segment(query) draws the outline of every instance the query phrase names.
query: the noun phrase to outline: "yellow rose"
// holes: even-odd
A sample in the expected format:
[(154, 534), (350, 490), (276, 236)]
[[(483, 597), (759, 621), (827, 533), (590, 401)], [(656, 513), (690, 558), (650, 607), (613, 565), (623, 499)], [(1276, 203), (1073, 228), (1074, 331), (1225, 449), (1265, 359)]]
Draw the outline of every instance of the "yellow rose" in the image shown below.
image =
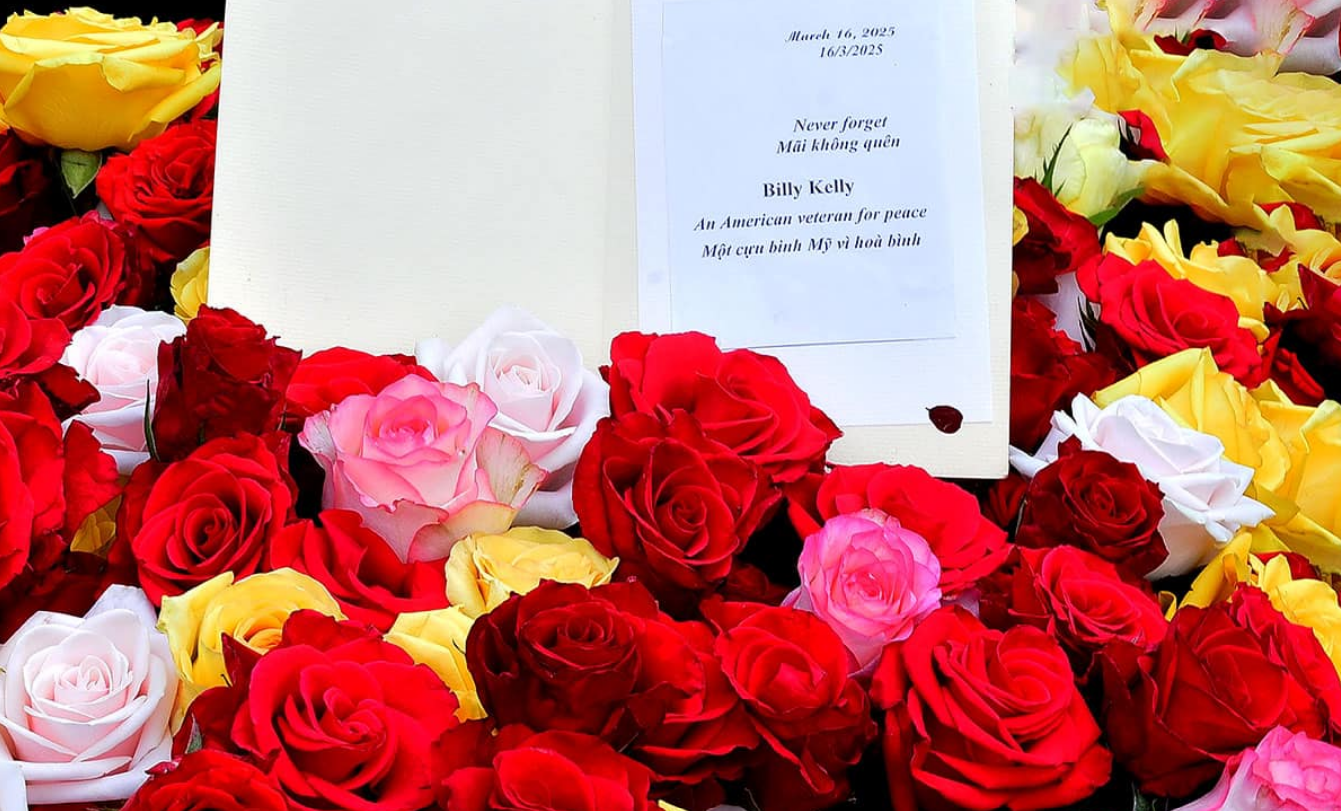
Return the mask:
[(453, 546), (446, 567), (448, 600), (472, 618), (492, 610), (514, 594), (525, 594), (537, 587), (542, 580), (581, 584), (590, 588), (609, 582), (619, 560), (604, 557), (585, 539), (571, 537), (559, 531), (529, 527), (516, 527), (501, 535), (470, 536)]
[(104, 558), (116, 534), (116, 517), (121, 501), (120, 495), (107, 504), (91, 513), (80, 526), (71, 540), (71, 551), (98, 555)]
[(1266, 231), (1272, 226), (1261, 204), (1285, 201), (1302, 202), (1328, 221), (1341, 219), (1341, 85), (1323, 77), (1297, 73), (1278, 73), (1281, 57), (1271, 53), (1249, 58), (1212, 50), (1197, 50), (1187, 56), (1165, 54), (1148, 35), (1121, 29), (1114, 35), (1083, 40), (1061, 71), (1075, 90), (1092, 89), (1097, 107), (1112, 113), (1136, 109), (1152, 118), (1170, 159), (1168, 164), (1152, 164), (1144, 177), (1145, 197), (1155, 202), (1188, 204), (1205, 218)]
[(207, 304), (210, 255), (210, 248), (206, 246), (196, 250), (179, 264), (170, 279), (170, 286), (175, 305), (175, 314), (184, 322), (188, 322), (196, 316), (201, 306)]
[(1016, 207), (1013, 210), (1012, 231), (1013, 229), (1012, 245), (1018, 245), (1028, 233), (1028, 223), (1027, 218), (1023, 211)]
[(222, 652), (222, 637), (226, 634), (253, 651), (263, 653), (278, 645), (285, 620), (295, 611), (309, 609), (340, 619), (345, 618), (337, 602), (319, 582), (308, 576), (287, 568), (253, 575), (235, 583), (232, 572), (225, 572), (178, 596), (163, 598), (158, 627), (166, 636), (180, 676), (183, 698), (178, 703), (183, 707), (204, 689), (225, 683), (226, 672)]
[(1105, 247), (1106, 252), (1117, 255), (1131, 262), (1154, 261), (1176, 278), (1187, 279), (1201, 288), (1231, 298), (1242, 317), (1250, 321), (1243, 325), (1255, 332), (1259, 340), (1265, 339), (1264, 306), (1269, 303), (1284, 311), (1298, 306), (1301, 295), (1297, 263), (1293, 268), (1284, 267), (1276, 273), (1267, 273), (1252, 259), (1242, 256), (1219, 256), (1217, 244), (1202, 243), (1185, 250), (1177, 221), (1168, 221), (1162, 232), (1152, 224), (1145, 224), (1136, 238), (1123, 238), (1109, 234)]
[(1226, 458), (1254, 469), (1254, 485), (1249, 495), (1273, 509), (1277, 514), (1266, 522), (1290, 549), (1305, 555), (1312, 563), (1327, 572), (1341, 572), (1341, 438), (1341, 406), (1329, 401), (1316, 408), (1294, 404), (1271, 383), (1252, 392), (1218, 369), (1208, 350), (1189, 349), (1151, 364), (1095, 395), (1094, 401), (1103, 407), (1128, 394), (1149, 397), (1181, 424), (1217, 437), (1224, 443)]
[(1056, 157), (1052, 182), (1058, 201), (1068, 209), (1087, 217), (1093, 216), (1113, 207), (1120, 197), (1141, 186), (1147, 164), (1132, 162), (1120, 151), (1121, 133), (1115, 120), (1095, 116), (1077, 119), (1071, 106), (1055, 105), (1027, 111), (1017, 115), (1015, 123), (1015, 172), (1017, 176), (1043, 178), (1048, 163)]
[(456, 714), (461, 721), (484, 718), (486, 714), (481, 705), (465, 659), (466, 640), (474, 620), (455, 606), (433, 611), (401, 614), (385, 636), (385, 640), (403, 649), (417, 662), (430, 667), (455, 694), (460, 705)]
[(140, 141), (157, 135), (219, 87), (220, 65), (214, 50), (219, 35), (216, 27), (200, 35), (188, 30), (180, 33), (172, 23), (143, 24), (136, 18), (120, 19), (85, 8), (50, 15), (12, 14), (0, 32), (0, 121), (27, 139), (68, 149), (95, 151), (113, 147), (128, 151)]
[[(1288, 207), (1280, 207), (1271, 213), (1269, 219), (1271, 226), (1266, 232), (1242, 231), (1236, 236), (1249, 249), (1261, 254), (1260, 258), (1278, 256), (1283, 250), (1289, 252), (1289, 259), (1276, 273), (1287, 272), (1293, 274), (1296, 288), (1301, 266), (1312, 270), (1336, 281), (1341, 281), (1341, 242), (1332, 231), (1316, 229), (1301, 229), (1296, 224), (1294, 216)], [(1289, 309), (1302, 304), (1297, 300), (1280, 309)]]

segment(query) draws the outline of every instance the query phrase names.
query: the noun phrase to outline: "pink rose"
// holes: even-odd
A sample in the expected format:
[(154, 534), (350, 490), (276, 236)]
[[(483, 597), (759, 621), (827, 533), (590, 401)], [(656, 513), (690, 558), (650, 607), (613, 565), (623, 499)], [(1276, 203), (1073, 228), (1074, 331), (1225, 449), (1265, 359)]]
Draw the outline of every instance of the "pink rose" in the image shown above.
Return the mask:
[(545, 477), (518, 440), (489, 425), (498, 409), (475, 385), (461, 386), (408, 376), (388, 386), (378, 395), (354, 395), (307, 420), (299, 439), (325, 470), (324, 508), (353, 510), (361, 515), (366, 526), (381, 535), (402, 560), (409, 562), (445, 559), (455, 541), (472, 533), (495, 534), (508, 530), (516, 514)]
[[(26, 784), (27, 801), (33, 805), (66, 804), (90, 805), (127, 799), (146, 781), (148, 769), (171, 758), (170, 720), (179, 681), (165, 635), (155, 629), (156, 616), (142, 590), (113, 585), (82, 618), (43, 611), (32, 616), (0, 649), (0, 765), (14, 764)], [(0, 809), (25, 808), (8, 804), (18, 793), (13, 765), (0, 771)]]
[(1338, 808), (1337, 802), (1341, 795), (1341, 748), (1310, 738), (1305, 733), (1293, 733), (1283, 727), (1276, 727), (1264, 737), (1255, 749), (1248, 749), (1228, 761), (1219, 782), (1207, 795), (1182, 807), (1176, 811), (1319, 811)]
[(830, 518), (819, 531), (807, 538), (798, 563), (802, 584), (784, 603), (815, 614), (837, 633), (856, 660), (856, 675), (865, 675), (874, 669), (886, 644), (907, 638), (919, 621), (940, 606), (940, 564), (924, 537), (901, 526), (898, 520), (878, 510), (865, 510)]

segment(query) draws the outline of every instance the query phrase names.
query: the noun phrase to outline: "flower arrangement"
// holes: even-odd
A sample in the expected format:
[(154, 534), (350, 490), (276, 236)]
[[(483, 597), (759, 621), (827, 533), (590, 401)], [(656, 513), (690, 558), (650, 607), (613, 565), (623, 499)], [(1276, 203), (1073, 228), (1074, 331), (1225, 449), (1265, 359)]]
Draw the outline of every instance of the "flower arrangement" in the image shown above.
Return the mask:
[(1169, 811), (1324, 811), (1341, 807), (1341, 298), (1341, 97), (1337, 2), (1184, 3), (1021, 0), (1021, 87), (1036, 95), (1017, 104), (1010, 477), (994, 482), (948, 482), (903, 464), (834, 465), (825, 458), (839, 431), (776, 359), (695, 334), (613, 336), (608, 365), (588, 369), (573, 343), (527, 313), (502, 309), (456, 346), (428, 339), (396, 356), (337, 346), (305, 356), (239, 312), (208, 306), (209, 224), (223, 30), (212, 22), (143, 23), (86, 10), (12, 16), (0, 31), (0, 713), (0, 810), (52, 807), (133, 811), (641, 811), (645, 809), (808, 811), (841, 807), (936, 811), (1157, 808)]

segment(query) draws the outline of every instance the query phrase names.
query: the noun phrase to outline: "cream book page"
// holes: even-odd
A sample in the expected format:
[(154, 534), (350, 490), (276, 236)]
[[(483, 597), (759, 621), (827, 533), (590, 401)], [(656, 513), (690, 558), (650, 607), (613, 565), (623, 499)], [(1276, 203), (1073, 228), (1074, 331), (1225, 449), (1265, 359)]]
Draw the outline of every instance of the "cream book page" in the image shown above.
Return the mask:
[[(685, 96), (667, 99), (665, 89), (695, 59), (696, 33), (736, 0), (683, 0), (707, 8), (664, 26), (663, 1), (652, 18), (640, 0), (387, 0), (373, 16), (347, 0), (231, 0), (218, 153), (210, 295), (212, 303), (237, 307), (292, 345), (311, 351), (339, 344), (370, 351), (409, 352), (418, 338), (458, 340), (501, 304), (521, 305), (576, 340), (590, 367), (606, 362), (610, 338), (623, 329), (717, 331), (727, 346), (753, 346), (781, 357), (818, 404), (835, 415), (847, 434), (834, 449), (837, 460), (917, 463), (940, 475), (996, 477), (1005, 473), (1009, 320), (1010, 124), (1004, 83), (1010, 60), (1011, 3), (970, 1), (972, 24), (916, 76), (931, 92), (978, 100), (977, 138), (957, 141), (981, 152), (948, 162), (959, 183), (980, 186), (981, 196), (941, 192), (903, 201), (886, 193), (892, 178), (875, 162), (854, 173), (780, 174), (771, 180), (778, 201), (801, 184), (806, 203), (826, 195), (874, 210), (886, 237), (913, 223), (906, 211), (936, 206), (959, 213), (918, 237), (968, 258), (951, 265), (949, 284), (925, 284), (933, 272), (881, 280), (883, 300), (898, 299), (903, 315), (891, 340), (880, 309), (855, 293), (898, 264), (877, 261), (851, 272), (825, 297), (833, 263), (795, 276), (787, 285), (818, 283), (748, 312), (680, 256), (672, 269), (669, 211), (702, 208), (701, 200), (740, 193), (718, 172), (686, 160), (676, 188), (667, 188), (665, 167), (647, 169), (646, 142), (695, 128)], [(880, 100), (897, 71), (856, 94), (876, 100), (868, 112), (850, 111), (863, 140), (916, 137), (915, 103)], [(816, 9), (877, 7), (890, 22), (870, 26), (898, 27), (903, 0), (816, 2), (771, 2), (772, 16), (793, 15), (789, 30), (814, 33)], [(677, 319), (657, 290), (658, 269), (699, 300)], [(777, 81), (742, 58), (738, 68), (759, 92), (773, 93), (764, 108), (786, 108)], [(966, 418), (958, 434), (942, 434), (925, 418), (927, 406), (954, 405)], [(849, 139), (840, 122), (795, 136)], [(815, 112), (807, 121), (821, 127), (836, 116)], [(977, 60), (962, 58), (976, 31)], [(910, 246), (871, 249), (892, 258)], [(795, 48), (819, 48), (823, 40), (797, 40)], [(786, 305), (808, 300), (816, 315)], [(741, 208), (741, 217), (763, 216), (755, 206)], [(646, 222), (666, 222), (660, 238)], [(680, 37), (666, 54), (666, 34)], [(759, 124), (772, 141), (782, 136)]]

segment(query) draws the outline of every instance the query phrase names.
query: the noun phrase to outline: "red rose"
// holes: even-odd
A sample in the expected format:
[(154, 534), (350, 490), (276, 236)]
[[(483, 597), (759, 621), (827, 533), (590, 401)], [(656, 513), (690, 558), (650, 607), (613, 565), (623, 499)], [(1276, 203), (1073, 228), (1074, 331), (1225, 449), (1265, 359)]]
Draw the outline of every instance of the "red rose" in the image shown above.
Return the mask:
[(468, 637), (466, 659), (483, 707), (498, 724), (524, 724), (533, 728), (575, 731), (598, 735), (620, 748), (662, 722), (670, 710), (705, 690), (704, 676), (690, 643), (670, 620), (659, 612), (650, 594), (641, 585), (618, 583), (589, 590), (582, 586), (545, 581), (529, 594), (515, 596), (475, 621)]
[(251, 661), (226, 651), (231, 684), (206, 691), (193, 704), (184, 731), (196, 722), (207, 746), (241, 754), (268, 772), (287, 795), (291, 811), (420, 811), (433, 805), (433, 778), (429, 762), (432, 743), (455, 724), (456, 697), (429, 668), (415, 664), (403, 650), (382, 640), (371, 628), (334, 620), (310, 611), (299, 611), (287, 620), (279, 646)]
[(990, 630), (961, 607), (941, 608), (922, 622), (907, 640), (888, 646), (876, 672), (872, 690), (873, 700), (886, 711), (883, 752), (896, 811), (972, 810), (977, 811), (1044, 809), (1069, 805), (1091, 796), (1110, 779), (1112, 756), (1100, 743), (1100, 729), (1075, 684), (1067, 656), (1052, 636), (1033, 627), (1019, 626), (1003, 632)]
[(91, 573), (93, 584), (100, 583), (99, 573), (81, 561), (70, 560), (68, 546), (76, 531), (91, 513), (110, 502), (119, 491), (115, 461), (103, 452), (87, 426), (76, 422), (64, 433), (50, 402), (36, 385), (26, 383), (0, 394), (0, 504), (0, 638), (6, 638), (36, 610), (66, 608), (81, 614), (99, 594), (102, 588), (89, 588), (82, 575)]
[(1144, 656), (1138, 646), (1115, 641), (1101, 653), (1108, 739), (1119, 762), (1138, 779), (1143, 792), (1162, 796), (1185, 797), (1219, 774), (1225, 761), (1260, 741), (1276, 725), (1329, 741), (1341, 736), (1341, 679), (1311, 629), (1289, 623), (1261, 590), (1243, 584), (1229, 600), (1205, 609), (1186, 607), (1176, 612), (1164, 639), (1152, 655)]
[(1341, 321), (1341, 286), (1318, 273), (1302, 267), (1299, 276), (1306, 306), (1283, 313), (1270, 304), (1266, 305), (1267, 322), (1274, 332), (1267, 345), (1271, 376), (1296, 402), (1316, 404), (1323, 399), (1341, 398), (1341, 331), (1336, 327)]
[(70, 332), (60, 320), (53, 318), (33, 318), (10, 299), (0, 299), (0, 385), (15, 376), (33, 374), (48, 370), (58, 362), (71, 338)]
[(437, 794), (439, 807), (445, 811), (653, 811), (658, 805), (649, 799), (650, 775), (645, 768), (617, 752), (601, 739), (579, 733), (550, 731), (536, 733), (521, 725), (506, 726), (493, 736), (490, 724), (474, 722), (449, 730), (434, 746), (433, 772), (438, 778)]
[(1029, 484), (1015, 542), (1021, 546), (1041, 548), (1069, 545), (1080, 547), (1141, 577), (1155, 570), (1169, 555), (1157, 528), (1164, 515), (1161, 490), (1143, 477), (1135, 465), (1118, 460), (1106, 452), (1081, 450), (1078, 441), (1067, 441), (1059, 448), (1060, 458), (1040, 471)]
[(621, 574), (642, 580), (665, 604), (677, 606), (715, 588), (728, 578), (739, 553), (778, 497), (758, 468), (735, 454), (730, 448), (706, 437), (694, 419), (679, 411), (666, 422), (636, 411), (617, 420), (603, 419), (577, 462), (573, 491), (574, 505), (584, 535), (603, 555), (619, 557)]
[(1152, 119), (1140, 110), (1121, 111), (1119, 115), (1123, 122), (1121, 147), (1124, 154), (1132, 160), (1149, 160), (1168, 162), (1169, 156), (1164, 148), (1158, 131)]
[(924, 537), (940, 561), (942, 572), (940, 587), (947, 598), (958, 595), (995, 570), (1004, 562), (1010, 551), (1005, 531), (982, 516), (975, 497), (955, 485), (936, 479), (920, 468), (898, 465), (871, 464), (855, 466), (836, 466), (820, 486), (812, 510), (793, 501), (788, 512), (798, 532), (804, 537), (814, 534), (828, 518), (871, 508), (878, 509), (897, 519), (903, 527)]
[(208, 240), (211, 220), (217, 121), (204, 119), (172, 126), (160, 135), (142, 142), (130, 153), (111, 157), (99, 172), (96, 182), (97, 194), (117, 221), (141, 243), (147, 256), (155, 263), (175, 263), (184, 259)]
[(1185, 279), (1176, 279), (1155, 261), (1145, 261), (1135, 265), (1117, 255), (1107, 255), (1098, 265), (1079, 274), (1077, 280), (1088, 299), (1101, 305), (1100, 319), (1132, 352), (1139, 366), (1150, 363), (1189, 348), (1209, 348), (1219, 368), (1247, 385), (1257, 385), (1262, 374), (1262, 359), (1255, 336), (1248, 330), (1238, 326), (1239, 313), (1231, 298), (1204, 289)]
[(1010, 441), (1015, 446), (1031, 450), (1036, 449), (1048, 432), (1054, 412), (1067, 406), (1077, 394), (1089, 394), (1116, 381), (1116, 372), (1105, 357), (1095, 352), (1088, 352), (1063, 332), (1054, 328), (1055, 315), (1040, 302), (1027, 298), (1015, 298), (1012, 303), (1011, 389), (1010, 394)]
[(286, 414), (300, 423), (308, 417), (327, 410), (352, 395), (378, 395), (384, 388), (410, 374), (415, 374), (433, 380), (431, 373), (416, 364), (413, 357), (401, 355), (374, 355), (341, 347), (335, 347), (304, 357), (298, 365), (288, 386)]
[(186, 335), (160, 347), (158, 363), (160, 377), (152, 426), (159, 458), (180, 459), (206, 440), (243, 434), (269, 435), (280, 427), (285, 401), (285, 393), (302, 354), (281, 346), (258, 325), (230, 309), (201, 308), (198, 315), (188, 324)]
[(1025, 495), (1030, 481), (1017, 471), (1010, 470), (1005, 478), (991, 482), (979, 495), (979, 503), (984, 516), (997, 525), (1008, 531), (1016, 525), (1020, 515)]
[(128, 538), (143, 588), (156, 606), (165, 595), (177, 595), (227, 570), (240, 579), (260, 570), (267, 546), (290, 518), (294, 497), (275, 456), (263, 440), (247, 434), (235, 439), (219, 439), (208, 442), (182, 461), (164, 466), (152, 462), (139, 466), (132, 475), (118, 517), (118, 534)]
[(288, 801), (268, 774), (239, 758), (213, 750), (200, 750), (185, 756), (178, 761), (158, 767), (152, 772), (153, 776), (129, 800), (121, 811), (288, 811)]
[[(1087, 672), (1093, 655), (1114, 640), (1122, 640), (1147, 651), (1154, 649), (1164, 637), (1168, 624), (1158, 602), (1144, 581), (1134, 578), (1126, 581), (1114, 565), (1093, 554), (1071, 546), (1061, 546), (1051, 549), (1018, 549), (1018, 565), (1005, 581), (1004, 612), (1000, 625), (1023, 623), (1042, 629), (1058, 640), (1070, 654), (1078, 672)], [(982, 615), (987, 621), (990, 601), (984, 600)]]
[(848, 675), (852, 670), (851, 656), (835, 632), (813, 614), (790, 608), (714, 601), (704, 605), (704, 612), (720, 632), (714, 647), (728, 680), (740, 697), (766, 747), (762, 758), (746, 778), (763, 811), (805, 811), (822, 808), (844, 800), (849, 791), (846, 770), (857, 762), (875, 733), (865, 690)]
[(285, 527), (269, 544), (267, 569), (291, 568), (310, 576), (327, 587), (351, 620), (372, 625), (383, 631), (388, 630), (401, 613), (429, 611), (447, 606), (445, 573), (442, 563), (402, 563), (380, 535), (363, 526), (359, 513), (330, 509), (321, 513), (320, 524), (304, 521)]
[(1057, 292), (1057, 276), (1078, 271), (1097, 262), (1101, 252), (1097, 227), (1084, 217), (1065, 208), (1050, 191), (1033, 178), (1016, 178), (1014, 182), (1014, 204), (1025, 214), (1028, 225), (1027, 235), (1014, 248), (1013, 268), (1020, 281), (1019, 293), (1044, 294)]
[(695, 332), (661, 336), (624, 332), (611, 343), (611, 365), (602, 369), (611, 387), (611, 408), (614, 418), (635, 411), (666, 418), (676, 409), (688, 411), (702, 426), (708, 437), (731, 448), (739, 455), (759, 465), (775, 483), (790, 483), (822, 464), (829, 445), (842, 434), (824, 413), (813, 406), (778, 359), (743, 349), (723, 353), (712, 338)]
[(1217, 32), (1206, 29), (1196, 29), (1181, 38), (1169, 35), (1154, 36), (1155, 43), (1164, 53), (1181, 56), (1187, 56), (1197, 50), (1225, 50), (1228, 43), (1225, 37)]
[(31, 318), (58, 318), (72, 333), (95, 320), (102, 310), (113, 302), (123, 286), (129, 268), (127, 244), (120, 231), (110, 222), (92, 213), (71, 219), (35, 234), (20, 251), (0, 256), (0, 299), (14, 300)]
[(49, 225), (61, 219), (61, 210), (68, 212), (51, 166), (42, 152), (27, 145), (11, 131), (0, 132), (0, 254), (18, 250), (23, 246), (23, 239), (37, 227)]

